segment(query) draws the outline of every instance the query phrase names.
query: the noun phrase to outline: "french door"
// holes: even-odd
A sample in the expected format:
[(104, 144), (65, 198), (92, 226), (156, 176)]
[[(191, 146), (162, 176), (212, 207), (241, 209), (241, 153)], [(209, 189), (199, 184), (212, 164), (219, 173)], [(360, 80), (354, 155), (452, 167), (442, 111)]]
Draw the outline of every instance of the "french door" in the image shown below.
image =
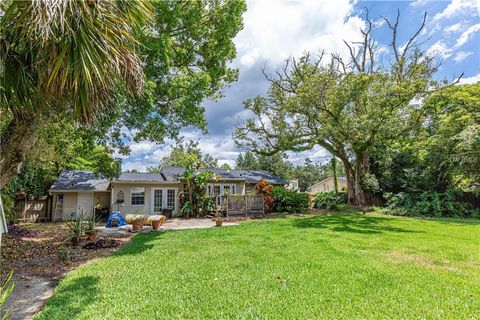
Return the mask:
[(176, 202), (176, 194), (177, 190), (168, 188), (152, 188), (152, 213), (161, 213), (163, 209), (167, 208), (170, 209), (175, 210)]

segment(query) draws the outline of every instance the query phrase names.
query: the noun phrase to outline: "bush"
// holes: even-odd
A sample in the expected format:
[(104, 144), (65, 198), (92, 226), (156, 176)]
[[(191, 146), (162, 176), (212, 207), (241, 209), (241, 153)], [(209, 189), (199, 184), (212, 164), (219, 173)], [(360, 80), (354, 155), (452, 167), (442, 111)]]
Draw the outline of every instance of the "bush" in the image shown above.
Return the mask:
[(272, 194), (274, 202), (274, 206), (273, 210), (276, 212), (286, 212), (290, 213), (303, 212), (307, 211), (309, 207), (309, 195), (305, 193), (299, 193), (295, 191), (289, 190), (281, 186), (277, 186), (272, 189)]
[(315, 207), (320, 209), (333, 210), (337, 209), (338, 205), (338, 204), (347, 203), (348, 199), (347, 193), (345, 192), (339, 192), (338, 195), (334, 192), (320, 192), (315, 195)]
[(397, 194), (385, 194), (386, 201), (386, 212), (394, 215), (417, 216), (442, 217), (462, 217), (466, 218), (471, 217), (478, 217), (479, 214), (478, 209), (473, 209), (471, 205), (457, 200), (456, 192), (454, 191), (443, 193), (433, 192), (411, 193), (402, 192)]

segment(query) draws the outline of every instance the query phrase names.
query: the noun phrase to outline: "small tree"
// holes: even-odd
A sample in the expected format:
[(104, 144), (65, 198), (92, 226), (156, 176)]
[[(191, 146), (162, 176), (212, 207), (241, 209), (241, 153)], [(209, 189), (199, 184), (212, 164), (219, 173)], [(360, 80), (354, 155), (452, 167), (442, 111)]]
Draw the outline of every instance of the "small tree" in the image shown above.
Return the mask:
[(255, 186), (256, 192), (262, 195), (263, 195), (265, 207), (265, 211), (267, 212), (271, 212), (273, 208), (274, 204), (273, 191), (273, 187), (267, 180), (263, 179), (261, 179)]
[(188, 197), (182, 207), (182, 213), (187, 217), (195, 217), (204, 215), (213, 209), (213, 199), (207, 193), (207, 187), (208, 183), (218, 181), (219, 176), (209, 171), (199, 171), (199, 162), (195, 162), (186, 166), (183, 176), (184, 182), (186, 184), (188, 192)]

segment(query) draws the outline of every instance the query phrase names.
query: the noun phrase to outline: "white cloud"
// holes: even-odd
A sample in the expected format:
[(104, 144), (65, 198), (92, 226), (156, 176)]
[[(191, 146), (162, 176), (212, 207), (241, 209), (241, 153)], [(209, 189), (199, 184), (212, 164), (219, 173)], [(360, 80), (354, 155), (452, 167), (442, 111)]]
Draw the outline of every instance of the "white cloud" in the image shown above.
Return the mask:
[(438, 13), (433, 17), (433, 22), (437, 22), (444, 19), (450, 19), (462, 15), (467, 14), (476, 16), (480, 16), (480, 2), (477, 0), (453, 0), (443, 11)]
[(306, 1), (292, 2), (270, 1), (248, 1), (248, 9), (244, 16), (244, 29), (240, 32), (235, 41), (237, 47), (240, 64), (246, 67), (253, 66), (256, 62), (265, 60), (274, 65), (291, 56), (298, 56), (307, 51), (315, 52), (321, 49), (333, 52), (347, 53), (343, 40), (351, 41), (358, 40), (360, 36), (359, 30), (364, 24), (363, 20), (355, 16), (350, 16), (353, 12), (353, 3), (348, 0), (339, 0), (335, 1)]
[(477, 74), (477, 75), (465, 78), (462, 78), (459, 83), (462, 84), (471, 84), (475, 83), (480, 82), (480, 73)]
[(451, 56), (453, 51), (453, 49), (449, 48), (445, 43), (441, 41), (438, 41), (432, 45), (427, 51), (427, 55), (432, 56), (440, 56), (443, 58), (447, 58)]
[(427, 0), (415, 0), (410, 3), (410, 6), (415, 7), (420, 7), (424, 5), (429, 1)]
[(461, 62), (474, 53), (472, 52), (459, 51), (455, 56), (453, 59), (454, 61), (458, 63)]
[(466, 43), (470, 38), (473, 35), (480, 30), (480, 23), (479, 23), (469, 27), (466, 31), (463, 32), (457, 40), (455, 47), (458, 48)]
[(463, 26), (462, 23), (455, 23), (455, 24), (448, 26), (443, 29), (445, 33), (453, 33), (459, 31), (462, 27)]

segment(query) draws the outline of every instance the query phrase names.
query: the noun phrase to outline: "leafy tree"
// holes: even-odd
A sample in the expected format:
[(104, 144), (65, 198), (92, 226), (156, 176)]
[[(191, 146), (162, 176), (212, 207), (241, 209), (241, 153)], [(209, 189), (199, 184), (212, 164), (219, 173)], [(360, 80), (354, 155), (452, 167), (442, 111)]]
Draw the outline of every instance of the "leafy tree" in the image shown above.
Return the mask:
[(316, 164), (308, 158), (306, 158), (303, 164), (296, 166), (293, 172), (293, 176), (299, 179), (299, 187), (300, 191), (306, 191), (306, 189), (315, 183), (323, 179), (327, 176), (322, 169), (320, 165)]
[(183, 180), (186, 185), (188, 191), (187, 195), (183, 195), (185, 198), (181, 210), (183, 215), (187, 217), (194, 217), (203, 216), (214, 209), (214, 204), (213, 197), (207, 196), (207, 184), (213, 182), (218, 181), (219, 177), (208, 170), (203, 171), (199, 171), (200, 166), (198, 162), (194, 163), (191, 163), (187, 165), (183, 174)]
[(214, 168), (218, 167), (218, 161), (214, 157), (209, 154), (203, 155), (199, 147), (198, 146), (198, 142), (192, 141), (187, 142), (189, 143), (178, 143), (172, 150), (169, 155), (162, 158), (158, 167), (151, 167), (147, 168), (147, 171), (152, 172), (160, 172), (162, 167), (186, 167), (194, 163), (198, 164), (199, 167), (204, 168)]
[[(53, 4), (28, 1), (9, 1), (2, 4), (3, 15), (0, 26), (2, 36), (0, 54), (5, 66), (1, 71), (2, 126), (1, 141), (3, 147), (1, 181), (2, 186), (10, 180), (35, 144), (39, 130), (48, 125), (53, 114), (68, 115), (74, 120), (90, 124), (94, 131), (108, 129), (108, 135), (97, 135), (97, 139), (116, 147), (124, 154), (129, 151), (123, 143), (126, 138), (120, 130), (125, 127), (133, 129), (135, 141), (147, 139), (161, 143), (166, 138), (176, 138), (181, 127), (191, 125), (205, 129), (206, 125), (202, 103), (205, 99), (218, 97), (223, 86), (236, 79), (238, 72), (227, 65), (237, 54), (232, 39), (242, 27), (242, 14), (246, 8), (244, 1), (229, 0), (223, 1), (204, 0), (184, 2), (174, 1), (119, 1), (109, 0), (97, 2), (75, 0)], [(142, 90), (143, 95), (131, 95)]]
[(0, 92), (2, 120), (1, 144), (2, 148), (0, 185), (4, 186), (16, 174), (19, 167), (35, 144), (39, 131), (49, 123), (53, 115), (60, 113), (69, 113), (71, 117), (84, 123), (89, 123), (104, 111), (114, 106), (117, 91), (137, 93), (142, 89), (144, 80), (140, 59), (136, 52), (138, 41), (136, 34), (144, 25), (146, 19), (151, 13), (149, 3), (141, 1), (87, 1), (74, 0), (57, 2), (15, 1), (1, 2), (3, 15), (0, 22), (0, 57), (3, 67), (0, 72), (2, 86)]
[(232, 169), (230, 165), (227, 163), (223, 163), (220, 167), (220, 169), (226, 170), (230, 170)]
[(259, 166), (258, 161), (256, 157), (252, 152), (248, 151), (244, 152), (246, 153), (240, 153), (237, 158), (236, 161), (236, 169), (243, 170), (255, 170), (259, 168)]
[(429, 191), (442, 193), (454, 189), (460, 189), (464, 191), (474, 191), (479, 190), (480, 180), (479, 172), (480, 162), (479, 138), (480, 132), (480, 84), (474, 85), (461, 85), (453, 86), (430, 96), (423, 103), (427, 113), (427, 117), (421, 129), (414, 135), (407, 136), (397, 139), (396, 143), (375, 148), (372, 154), (372, 171), (377, 177), (380, 183), (380, 188), (385, 192), (395, 193), (402, 192), (416, 192)]
[(267, 97), (256, 97), (245, 102), (245, 108), (255, 113), (255, 118), (236, 128), (235, 138), (238, 145), (246, 147), (257, 153), (269, 155), (285, 150), (300, 151), (309, 150), (316, 145), (320, 145), (334, 155), (343, 163), (348, 185), (348, 198), (350, 203), (363, 206), (367, 204), (365, 177), (370, 181), (375, 178), (370, 175), (370, 154), (375, 146), (390, 141), (416, 130), (420, 125), (425, 111), (412, 101), (426, 97), (433, 89), (440, 89), (438, 84), (431, 79), (436, 70), (432, 57), (425, 56), (419, 48), (417, 39), (425, 24), (426, 14), (421, 25), (412, 37), (399, 49), (396, 37), (400, 14), (392, 21), (385, 18), (386, 24), (392, 31), (391, 55), (380, 63), (372, 33), (375, 25), (366, 13), (366, 28), (361, 30), (364, 39), (359, 43), (345, 43), (351, 54), (347, 61), (334, 53), (327, 62), (324, 52), (315, 58), (307, 54), (299, 59), (289, 59), (283, 67), (277, 70), (275, 77), (265, 74), (271, 84)]
[(282, 153), (277, 153), (272, 155), (260, 155), (257, 157), (258, 161), (258, 170), (262, 170), (270, 173), (286, 181), (292, 177), (292, 173), (293, 167), (291, 163), (287, 160), (288, 156)]

